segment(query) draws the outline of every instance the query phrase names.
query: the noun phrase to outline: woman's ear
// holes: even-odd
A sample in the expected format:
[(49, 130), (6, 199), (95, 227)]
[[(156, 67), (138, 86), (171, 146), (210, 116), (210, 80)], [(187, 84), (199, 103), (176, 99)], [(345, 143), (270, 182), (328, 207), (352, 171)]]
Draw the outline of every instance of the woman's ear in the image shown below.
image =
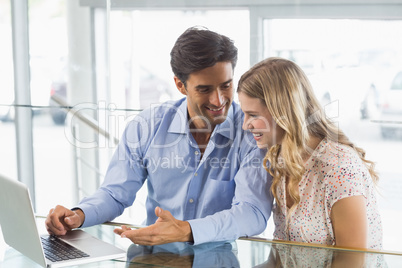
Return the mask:
[(178, 77), (174, 76), (174, 78), (175, 84), (177, 88), (183, 95), (187, 95), (187, 91), (184, 84)]

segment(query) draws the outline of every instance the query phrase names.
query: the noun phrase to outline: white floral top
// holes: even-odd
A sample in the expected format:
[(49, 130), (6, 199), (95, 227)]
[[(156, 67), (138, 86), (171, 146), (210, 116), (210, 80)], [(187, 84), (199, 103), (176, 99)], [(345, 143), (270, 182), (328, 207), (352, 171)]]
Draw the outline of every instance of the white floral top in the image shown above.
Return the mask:
[(382, 249), (382, 228), (380, 216), (378, 211), (374, 185), (371, 177), (366, 167), (357, 154), (352, 148), (329, 140), (325, 138), (320, 143), (310, 158), (305, 164), (305, 172), (302, 179), (299, 184), (300, 203), (291, 214), (287, 229), (286, 222), (286, 217), (289, 210), (286, 206), (286, 202), (285, 179), (283, 177), (278, 193), (278, 197), (281, 201), (281, 206), (274, 204), (273, 213), (275, 226), (274, 239), (320, 244), (335, 245), (335, 239), (330, 216), (332, 207), (337, 201), (347, 197), (362, 195), (366, 198), (366, 205), (369, 229), (368, 248), (377, 249)]

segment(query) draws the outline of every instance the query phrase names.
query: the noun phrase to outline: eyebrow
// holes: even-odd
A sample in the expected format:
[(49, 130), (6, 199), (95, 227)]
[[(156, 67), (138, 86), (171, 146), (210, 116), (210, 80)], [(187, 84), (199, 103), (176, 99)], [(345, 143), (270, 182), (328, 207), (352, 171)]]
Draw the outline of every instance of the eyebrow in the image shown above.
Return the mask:
[(258, 114), (258, 112), (256, 111), (250, 110), (252, 111), (248, 110), (247, 111), (243, 111), (243, 113), (252, 114)]
[[(203, 89), (211, 87), (211, 85), (197, 85), (195, 88), (199, 90), (199, 89)], [(221, 85), (227, 84), (232, 82), (233, 80), (234, 79), (230, 79), (220, 84)]]
[(234, 80), (233, 79), (229, 79), (229, 80), (222, 83), (220, 84), (222, 85), (230, 83)]

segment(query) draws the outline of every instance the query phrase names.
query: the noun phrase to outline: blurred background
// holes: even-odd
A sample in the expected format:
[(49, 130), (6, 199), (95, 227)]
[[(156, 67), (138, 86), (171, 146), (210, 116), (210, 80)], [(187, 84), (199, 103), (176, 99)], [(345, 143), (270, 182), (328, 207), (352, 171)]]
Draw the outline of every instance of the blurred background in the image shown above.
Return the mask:
[[(402, 150), (402, 18), (402, 1), (312, 1), (240, 1), (202, 1), (38, 0), (20, 1), (0, 0), (0, 164), (0, 173), (27, 183), (30, 187), (37, 213), (43, 215), (57, 203), (71, 208), (84, 196), (91, 194), (101, 183), (109, 161), (126, 123), (141, 110), (164, 101), (182, 98), (174, 84), (170, 63), (170, 51), (177, 37), (189, 27), (201, 25), (230, 37), (239, 49), (239, 58), (235, 73), (235, 83), (254, 64), (266, 57), (279, 56), (295, 61), (307, 74), (328, 116), (334, 120), (356, 145), (365, 149), (367, 158), (377, 163), (380, 179), (378, 187), (379, 202), (384, 228), (384, 249), (402, 251), (400, 243), (402, 214), (402, 173), (399, 154)], [(121, 219), (134, 224), (141, 224), (145, 217), (144, 201), (146, 189), (142, 189), (133, 207), (127, 210)], [(272, 238), (273, 226), (271, 221), (263, 236)]]

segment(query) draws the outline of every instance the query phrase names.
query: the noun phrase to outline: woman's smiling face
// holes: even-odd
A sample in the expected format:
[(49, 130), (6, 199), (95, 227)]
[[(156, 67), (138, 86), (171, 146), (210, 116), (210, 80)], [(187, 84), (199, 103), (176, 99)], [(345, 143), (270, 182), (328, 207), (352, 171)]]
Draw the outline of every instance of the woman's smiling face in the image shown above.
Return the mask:
[(276, 144), (280, 144), (285, 134), (285, 131), (277, 125), (274, 119), (273, 119), (266, 106), (260, 99), (251, 97), (244, 93), (240, 91), (239, 98), (241, 108), (245, 115), (244, 120), (243, 126), (243, 130), (247, 130), (252, 133), (256, 141), (259, 148), (269, 148)]

